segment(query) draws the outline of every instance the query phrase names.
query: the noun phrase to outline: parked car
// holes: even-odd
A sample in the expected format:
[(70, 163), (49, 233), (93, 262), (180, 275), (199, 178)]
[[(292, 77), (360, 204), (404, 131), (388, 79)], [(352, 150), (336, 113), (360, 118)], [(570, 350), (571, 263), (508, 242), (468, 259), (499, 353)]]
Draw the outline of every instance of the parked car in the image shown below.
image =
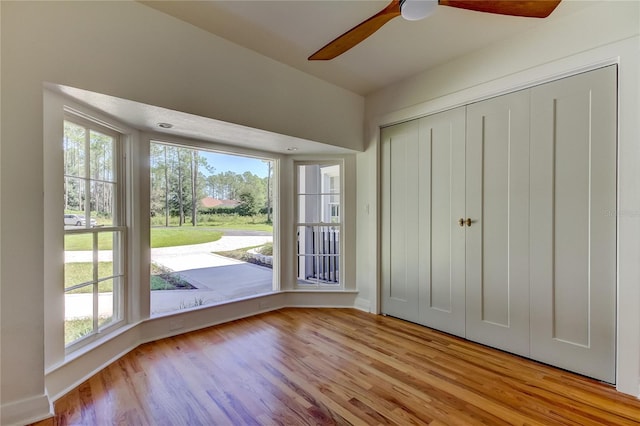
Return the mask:
[[(81, 226), (86, 226), (86, 219), (84, 215), (72, 214), (64, 214), (64, 225)], [(95, 219), (91, 218), (90, 221), (90, 226), (94, 228), (97, 224)]]

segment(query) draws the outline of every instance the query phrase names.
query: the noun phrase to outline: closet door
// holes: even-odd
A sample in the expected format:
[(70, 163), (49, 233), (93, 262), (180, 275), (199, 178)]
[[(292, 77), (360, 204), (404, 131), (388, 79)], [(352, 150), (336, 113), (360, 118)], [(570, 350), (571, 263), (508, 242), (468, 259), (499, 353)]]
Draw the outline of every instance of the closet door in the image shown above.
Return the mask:
[(467, 169), (466, 200), (467, 218), (471, 219), (470, 227), (466, 225), (466, 335), (468, 339), (524, 356), (529, 355), (529, 118), (529, 90), (524, 90), (467, 106)]
[(532, 137), (531, 144), (531, 358), (609, 382), (615, 382), (616, 237), (616, 67), (609, 67), (540, 86), (532, 89), (531, 116)]
[(425, 189), (420, 186), (419, 176), (420, 170), (419, 121), (412, 121), (382, 129), (381, 136), (382, 159), (381, 170), (382, 185), (381, 204), (381, 290), (382, 294), (381, 303), (382, 313), (414, 322), (419, 322), (419, 235), (418, 231), (419, 221), (419, 193)]
[(465, 230), (458, 225), (457, 219), (464, 216), (465, 208), (464, 190), (465, 182), (465, 107), (455, 109), (430, 116), (420, 120), (419, 183), (416, 189), (419, 193), (419, 208), (420, 226), (413, 231), (419, 234), (420, 323), (433, 328), (463, 337), (465, 332)]
[(382, 134), (382, 184), (381, 205), (382, 233), (381, 237), (382, 313), (397, 317), (461, 336), (465, 333), (464, 230), (457, 225), (456, 219), (464, 215), (465, 155), (465, 108), (460, 108), (383, 129)]

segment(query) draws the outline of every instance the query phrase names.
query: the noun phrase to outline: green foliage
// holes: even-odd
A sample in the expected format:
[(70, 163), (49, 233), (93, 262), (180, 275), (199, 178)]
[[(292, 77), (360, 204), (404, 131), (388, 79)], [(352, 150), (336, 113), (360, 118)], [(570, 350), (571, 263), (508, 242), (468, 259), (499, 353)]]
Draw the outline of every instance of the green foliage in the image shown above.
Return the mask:
[(251, 192), (247, 192), (240, 193), (239, 198), (240, 203), (237, 208), (240, 216), (256, 216), (259, 212), (259, 208), (256, 202), (255, 195)]
[(273, 256), (273, 243), (268, 243), (262, 246), (254, 246), (246, 247), (228, 251), (224, 251), (216, 252), (216, 254), (227, 257), (242, 261), (261, 265), (267, 267), (272, 268), (272, 265), (263, 264), (254, 258), (254, 257), (247, 252), (252, 249), (257, 249), (258, 252), (266, 256)]
[[(251, 193), (258, 210), (263, 209), (265, 213), (269, 211), (272, 180), (270, 166), (267, 177), (262, 178), (248, 171), (240, 174), (229, 171), (213, 174), (215, 169), (199, 151), (191, 148), (174, 146), (160, 143), (151, 143), (150, 147), (151, 209), (150, 213), (153, 220), (158, 219), (157, 225), (169, 226), (176, 217), (179, 226), (189, 222), (195, 226), (202, 217), (199, 213), (212, 212), (201, 205), (201, 200), (207, 196), (219, 199), (239, 200), (242, 193), (247, 192)], [(266, 222), (271, 222), (269, 216)]]
[(273, 243), (267, 243), (261, 247), (258, 251), (263, 255), (268, 256), (273, 256)]
[[(267, 222), (267, 217), (263, 214), (259, 214), (254, 216), (244, 217), (237, 214), (218, 214), (206, 215), (200, 214), (198, 217), (198, 227), (202, 227), (222, 229), (252, 230), (272, 232), (273, 228), (272, 224)], [(164, 223), (164, 218), (155, 217), (151, 219), (151, 227), (162, 227)], [(171, 218), (169, 222), (171, 226), (178, 227), (178, 218)], [(191, 227), (184, 227), (181, 229), (187, 229)], [(152, 231), (157, 228), (152, 228)]]
[(164, 226), (168, 226), (169, 217), (178, 217), (180, 225), (188, 222), (193, 225), (197, 225), (197, 210), (200, 204), (200, 200), (205, 197), (206, 176), (204, 172), (212, 173), (214, 169), (207, 162), (206, 158), (200, 155), (199, 151), (189, 148), (156, 143), (151, 143), (150, 150), (151, 169), (150, 173), (151, 183), (151, 215), (165, 218)]
[(68, 344), (90, 333), (93, 329), (93, 322), (92, 318), (88, 317), (83, 317), (85, 318), (80, 318), (65, 320), (64, 326), (65, 340), (65, 344)]
[[(84, 210), (87, 200), (92, 217), (110, 217), (114, 208), (115, 185), (106, 182), (113, 182), (117, 180), (114, 157), (116, 150), (116, 142), (113, 137), (92, 129), (65, 120), (64, 125), (63, 147), (64, 153), (64, 204), (65, 210)], [(85, 179), (91, 179), (90, 193), (86, 193)], [(99, 182), (103, 183), (93, 184)]]
[[(83, 317), (81, 318), (68, 319), (64, 321), (65, 344), (66, 345), (85, 336), (93, 331), (93, 320), (89, 317)], [(98, 323), (99, 327), (110, 322), (112, 318), (111, 316), (98, 316)]]
[(151, 274), (150, 287), (151, 291), (158, 290), (186, 290), (195, 289), (195, 287), (181, 277), (180, 275), (161, 265), (151, 262)]

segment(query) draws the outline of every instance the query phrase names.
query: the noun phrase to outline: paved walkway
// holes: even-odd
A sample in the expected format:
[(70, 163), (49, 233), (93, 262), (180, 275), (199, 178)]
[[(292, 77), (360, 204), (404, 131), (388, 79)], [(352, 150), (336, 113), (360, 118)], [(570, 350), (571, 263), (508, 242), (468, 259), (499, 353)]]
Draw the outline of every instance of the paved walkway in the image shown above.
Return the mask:
[[(189, 254), (204, 253), (233, 250), (241, 248), (262, 245), (273, 240), (270, 235), (256, 235), (252, 236), (240, 235), (224, 235), (217, 241), (201, 244), (159, 248), (151, 248), (151, 254), (152, 260), (158, 261), (176, 256), (184, 257)], [(91, 262), (93, 258), (92, 251), (65, 251), (65, 263), (78, 262)], [(112, 261), (112, 251), (102, 250), (98, 252), (99, 261)], [(214, 260), (210, 266), (206, 258), (201, 258), (196, 267), (217, 266)]]
[[(273, 285), (273, 275), (271, 269), (214, 254), (211, 252), (232, 250), (246, 247), (262, 245), (273, 240), (270, 235), (245, 235), (231, 232), (215, 242), (193, 245), (150, 249), (152, 261), (176, 272), (185, 280), (198, 288), (193, 290), (157, 290), (151, 292), (151, 313), (155, 314), (168, 312), (271, 292)], [(65, 296), (65, 312), (67, 318), (87, 317), (92, 315), (92, 296), (88, 294), (72, 294)], [(89, 251), (65, 252), (65, 262), (92, 262), (92, 252)], [(99, 297), (99, 315), (109, 315), (112, 311), (112, 293), (101, 293)], [(112, 261), (112, 251), (99, 251), (99, 261)]]

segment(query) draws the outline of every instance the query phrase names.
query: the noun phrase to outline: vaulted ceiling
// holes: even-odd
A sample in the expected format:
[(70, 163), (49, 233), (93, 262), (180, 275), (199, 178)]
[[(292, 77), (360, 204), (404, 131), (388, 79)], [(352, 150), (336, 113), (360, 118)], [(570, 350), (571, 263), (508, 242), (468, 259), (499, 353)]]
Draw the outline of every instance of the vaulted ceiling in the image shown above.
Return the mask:
[(367, 0), (322, 0), (276, 1), (269, 0), (201, 1), (180, 0), (176, 1), (141, 1), (147, 5), (261, 54), (359, 94), (366, 95), (387, 85), (470, 52), (498, 42), (551, 20), (561, 19), (589, 5), (589, 1), (563, 0), (548, 19), (527, 18), (489, 14), (442, 6), (438, 6), (434, 14), (421, 21), (408, 21), (400, 17), (395, 18), (359, 45), (331, 61), (307, 61), (308, 56), (339, 35), (383, 9), (389, 1)]

